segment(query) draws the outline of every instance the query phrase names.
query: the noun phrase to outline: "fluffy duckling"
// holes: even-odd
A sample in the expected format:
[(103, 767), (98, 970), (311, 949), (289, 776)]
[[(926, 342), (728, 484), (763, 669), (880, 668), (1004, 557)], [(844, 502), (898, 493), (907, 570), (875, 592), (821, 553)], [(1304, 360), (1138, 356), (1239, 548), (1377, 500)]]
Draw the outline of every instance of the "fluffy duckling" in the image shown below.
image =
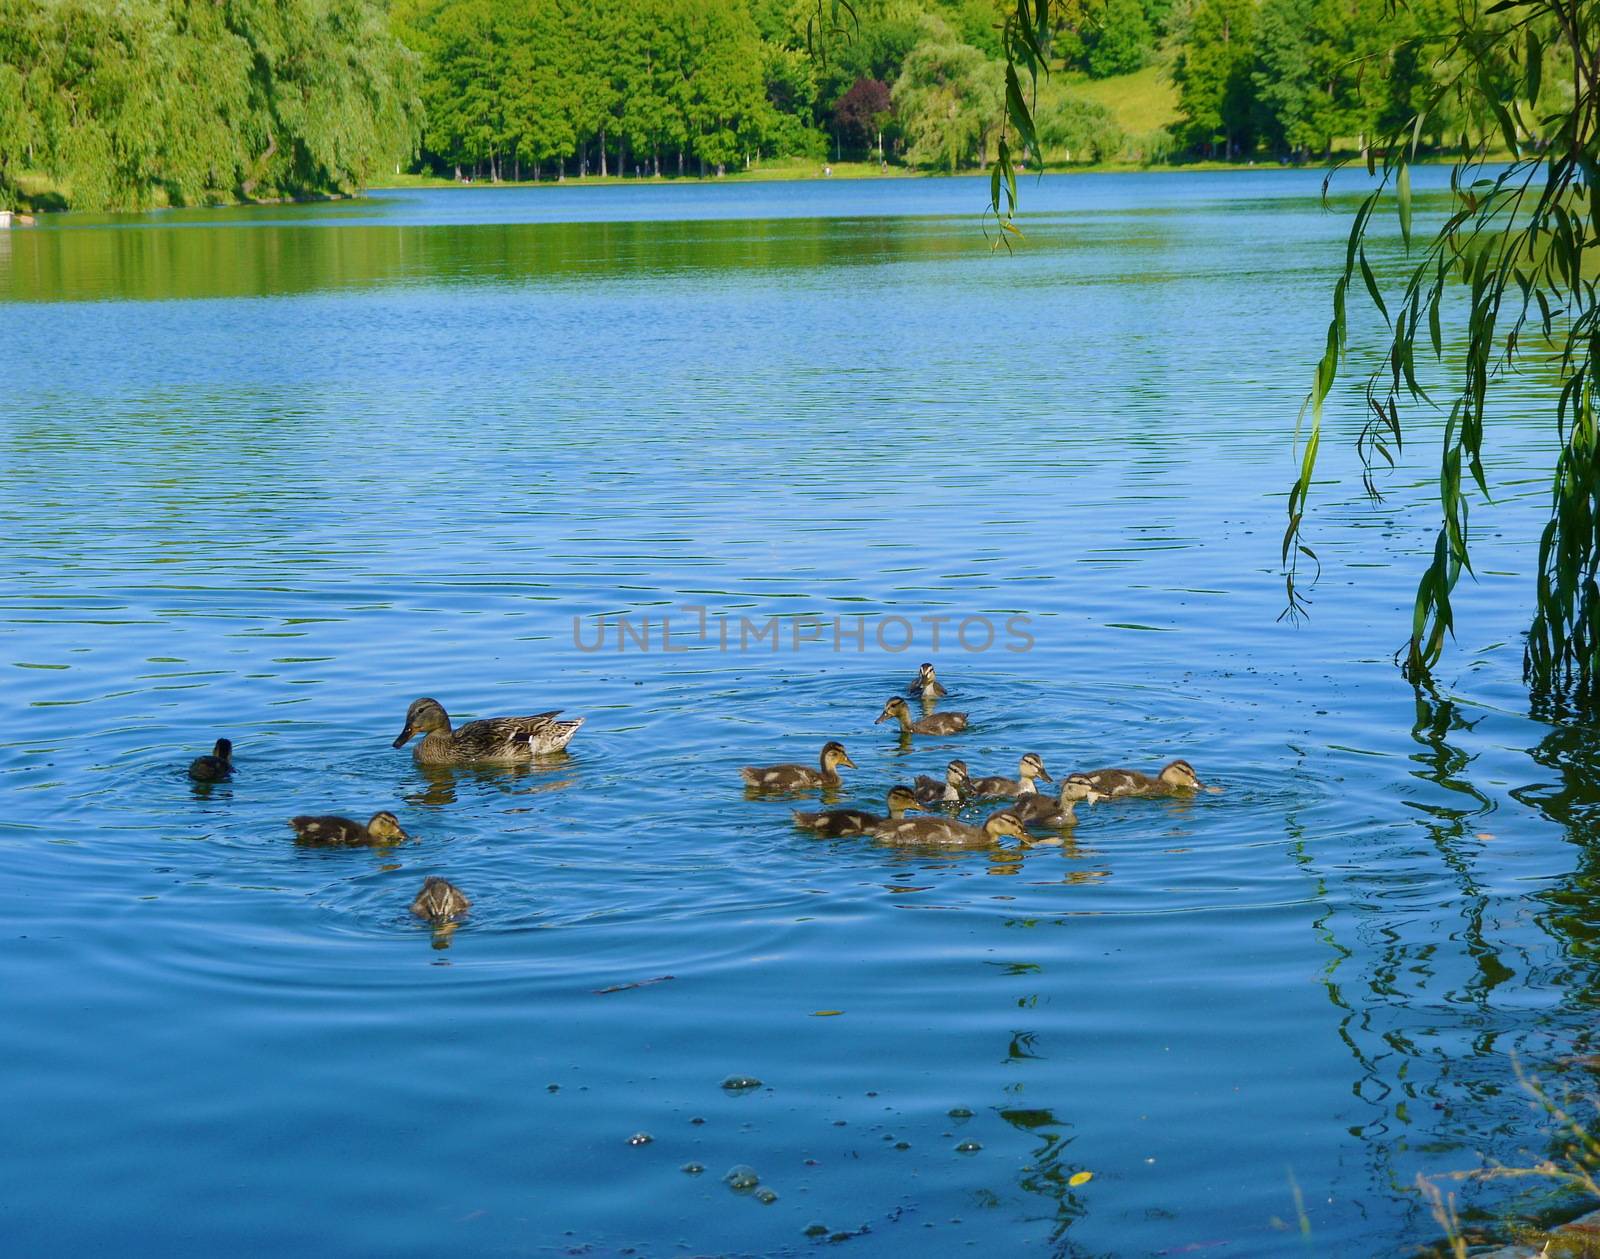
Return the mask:
[(233, 769), (231, 761), (232, 747), (231, 741), (225, 738), (219, 738), (215, 743), (211, 753), (194, 759), (188, 769), (189, 777), (198, 782), (212, 782), (229, 776)]
[(747, 786), (762, 791), (790, 791), (822, 787), (837, 788), (842, 781), (837, 769), (842, 766), (856, 768), (841, 743), (832, 740), (822, 747), (820, 757), (820, 769), (798, 764), (783, 764), (765, 767), (742, 767), (740, 773)]
[(970, 781), (968, 768), (964, 761), (957, 759), (948, 763), (946, 776), (942, 781), (926, 775), (919, 775), (912, 787), (916, 800), (922, 805), (959, 804), (963, 799)]
[(471, 905), (470, 899), (456, 887), (444, 878), (436, 876), (428, 876), (411, 905), (410, 912), (414, 915), (435, 924), (441, 924), (466, 914)]
[(1094, 803), (1101, 797), (1085, 775), (1070, 775), (1062, 782), (1059, 796), (1049, 796), (1036, 792), (1020, 796), (1010, 807), (1026, 826), (1058, 829), (1076, 823), (1075, 804), (1084, 800)]
[(289, 819), (288, 825), (296, 831), (296, 842), (305, 845), (332, 846), (382, 845), (404, 841), (410, 838), (402, 829), (394, 813), (381, 811), (372, 816), (366, 824), (341, 816), (299, 816)]
[(885, 704), (882, 712), (874, 724), (879, 724), (892, 718), (897, 721), (902, 734), (950, 734), (960, 732), (967, 728), (968, 720), (967, 714), (952, 712), (931, 714), (913, 721), (905, 700), (897, 696), (889, 699)]
[(796, 825), (827, 837), (842, 837), (859, 835), (882, 823), (901, 819), (908, 810), (921, 807), (911, 789), (903, 786), (895, 786), (887, 795), (888, 818), (859, 809), (849, 808), (817, 812), (792, 811)]
[(536, 756), (558, 752), (566, 747), (585, 719), (557, 720), (560, 709), (527, 717), (488, 718), (469, 722), (455, 729), (446, 711), (437, 700), (422, 697), (410, 704), (402, 731), (392, 745), (398, 749), (418, 733), (425, 735), (413, 749), (414, 760), (426, 764), (454, 764), (468, 762), (499, 764), (524, 764)]
[(1199, 781), (1192, 766), (1186, 760), (1178, 759), (1167, 764), (1154, 776), (1137, 771), (1118, 768), (1102, 769), (1075, 776), (1081, 777), (1103, 797), (1112, 798), (1136, 796), (1149, 797), (1184, 795), (1201, 790), (1216, 791)]
[(1030, 753), (1022, 755), (1019, 764), (1019, 777), (1015, 779), (995, 776), (972, 780), (970, 790), (973, 795), (988, 798), (1008, 799), (1028, 796), (1037, 793), (1036, 779), (1054, 782), (1037, 753)]
[(907, 689), (907, 694), (919, 696), (925, 700), (935, 699), (945, 696), (948, 692), (936, 678), (934, 665), (929, 662), (921, 664), (917, 678)]
[(980, 829), (948, 818), (905, 818), (883, 822), (868, 833), (880, 842), (899, 845), (939, 847), (992, 847), (1004, 836), (1027, 839), (1022, 822), (1013, 810), (1003, 809), (990, 816)]

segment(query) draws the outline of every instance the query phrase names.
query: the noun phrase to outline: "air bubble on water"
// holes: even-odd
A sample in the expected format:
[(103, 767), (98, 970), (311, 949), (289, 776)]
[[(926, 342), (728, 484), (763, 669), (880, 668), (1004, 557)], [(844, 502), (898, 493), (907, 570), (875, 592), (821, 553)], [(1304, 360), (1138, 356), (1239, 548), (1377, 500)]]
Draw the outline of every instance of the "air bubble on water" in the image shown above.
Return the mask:
[(692, 1176), (701, 1174), (705, 1171), (703, 1165), (696, 1162), (687, 1162), (679, 1169), (684, 1173)]
[(652, 1135), (643, 1131), (635, 1133), (628, 1138), (628, 1144), (632, 1146), (640, 1146), (652, 1143), (654, 1139)]
[(968, 1141), (963, 1142), (956, 1146), (957, 1153), (969, 1154), (976, 1153), (982, 1149), (981, 1144), (975, 1141)]
[(759, 1176), (751, 1166), (741, 1164), (730, 1168), (725, 1174), (723, 1178), (730, 1188), (741, 1192), (753, 1190), (759, 1183)]
[(973, 1117), (973, 1113), (970, 1109), (958, 1106), (951, 1109), (947, 1112), (948, 1117), (959, 1119), (968, 1119)]
[(740, 1092), (761, 1087), (763, 1083), (758, 1077), (734, 1074), (727, 1077), (721, 1084), (721, 1088), (730, 1092)]
[(767, 1187), (763, 1187), (755, 1191), (754, 1197), (764, 1205), (770, 1205), (778, 1200), (779, 1195), (773, 1190)]

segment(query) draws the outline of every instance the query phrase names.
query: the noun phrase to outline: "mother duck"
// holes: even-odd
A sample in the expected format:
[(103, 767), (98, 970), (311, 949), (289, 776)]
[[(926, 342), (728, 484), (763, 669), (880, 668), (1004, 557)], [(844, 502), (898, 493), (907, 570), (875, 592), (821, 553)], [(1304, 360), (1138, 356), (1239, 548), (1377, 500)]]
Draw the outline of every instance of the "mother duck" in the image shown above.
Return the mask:
[(416, 762), (427, 764), (485, 763), (522, 764), (538, 756), (563, 751), (585, 719), (557, 720), (560, 710), (524, 717), (503, 717), (474, 720), (454, 729), (443, 705), (431, 698), (419, 698), (410, 705), (402, 731), (392, 745), (398, 749), (419, 732), (424, 736), (412, 749)]

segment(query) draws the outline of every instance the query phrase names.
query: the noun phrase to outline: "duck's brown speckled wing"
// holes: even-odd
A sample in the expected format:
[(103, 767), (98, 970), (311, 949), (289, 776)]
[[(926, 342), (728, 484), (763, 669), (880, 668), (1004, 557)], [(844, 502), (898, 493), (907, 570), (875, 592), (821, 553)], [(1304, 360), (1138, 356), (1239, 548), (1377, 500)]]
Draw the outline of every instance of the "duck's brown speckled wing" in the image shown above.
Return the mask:
[(456, 754), (467, 759), (521, 759), (532, 755), (552, 753), (563, 749), (583, 723), (583, 718), (559, 721), (560, 709), (530, 716), (480, 719), (463, 724), (452, 732), (451, 745)]
[(1114, 797), (1140, 794), (1148, 791), (1151, 781), (1147, 776), (1136, 771), (1116, 768), (1108, 768), (1089, 772), (1083, 776), (1095, 790), (1106, 796)]

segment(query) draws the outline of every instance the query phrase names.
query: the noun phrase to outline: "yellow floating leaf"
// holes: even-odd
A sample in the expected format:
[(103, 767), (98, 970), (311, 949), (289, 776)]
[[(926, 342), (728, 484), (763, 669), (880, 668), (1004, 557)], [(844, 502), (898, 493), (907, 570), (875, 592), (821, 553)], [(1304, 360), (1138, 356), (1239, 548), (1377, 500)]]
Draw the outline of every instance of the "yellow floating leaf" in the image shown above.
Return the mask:
[(1079, 1171), (1071, 1176), (1068, 1183), (1072, 1187), (1077, 1187), (1087, 1183), (1093, 1178), (1093, 1173), (1089, 1171)]
[(845, 1011), (834, 1009), (827, 1009), (812, 1012), (812, 1017), (832, 1017), (842, 1015)]

